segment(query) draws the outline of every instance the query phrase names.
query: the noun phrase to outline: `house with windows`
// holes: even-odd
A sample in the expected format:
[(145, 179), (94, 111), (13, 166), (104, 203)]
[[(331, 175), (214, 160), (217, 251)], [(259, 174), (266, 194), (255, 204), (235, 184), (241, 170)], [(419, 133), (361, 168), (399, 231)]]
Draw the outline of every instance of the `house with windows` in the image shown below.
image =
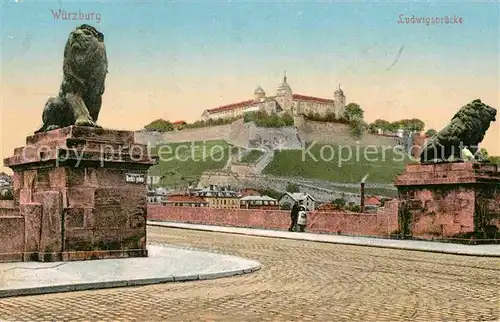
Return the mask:
[(176, 195), (169, 195), (165, 197), (163, 202), (161, 203), (165, 206), (191, 207), (208, 207), (209, 203), (201, 197), (187, 194), (178, 194)]
[(254, 209), (275, 210), (279, 210), (279, 205), (277, 200), (268, 196), (254, 196), (251, 195), (243, 197), (240, 200), (240, 208), (243, 209)]
[(286, 206), (290, 206), (290, 207), (297, 201), (303, 205), (310, 211), (314, 211), (315, 209), (316, 199), (311, 196), (311, 195), (304, 193), (295, 193), (285, 192), (280, 198), (278, 201), (280, 208), (286, 208)]
[(209, 203), (209, 207), (215, 208), (234, 209), (240, 209), (240, 193), (230, 190), (230, 187), (218, 187), (210, 186), (210, 188), (206, 189), (197, 190), (192, 192), (194, 195), (202, 198)]

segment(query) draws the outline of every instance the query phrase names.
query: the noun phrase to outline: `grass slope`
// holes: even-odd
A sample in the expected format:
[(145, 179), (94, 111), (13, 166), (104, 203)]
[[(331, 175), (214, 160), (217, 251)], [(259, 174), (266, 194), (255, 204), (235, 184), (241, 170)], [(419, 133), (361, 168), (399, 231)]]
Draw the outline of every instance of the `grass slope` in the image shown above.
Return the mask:
[(262, 151), (258, 150), (251, 150), (250, 152), (240, 159), (240, 163), (254, 163), (258, 161), (263, 155), (264, 154)]
[(182, 185), (198, 181), (201, 175), (204, 171), (222, 169), (226, 164), (233, 148), (226, 141), (220, 140), (215, 141), (205, 141), (178, 143), (167, 144), (158, 147), (152, 150), (152, 154), (159, 156), (159, 163), (150, 169), (149, 174), (162, 176), (160, 186), (171, 186)]
[(276, 152), (274, 158), (268, 166), (264, 169), (264, 173), (277, 176), (290, 176), (312, 178), (344, 183), (352, 183), (359, 182), (366, 174), (370, 174), (367, 182), (380, 183), (392, 183), (396, 176), (404, 171), (405, 165), (412, 162), (409, 157), (405, 156), (398, 152), (388, 148), (384, 150), (382, 147), (367, 147), (356, 145), (347, 146), (314, 144), (308, 146), (303, 150), (292, 150)]

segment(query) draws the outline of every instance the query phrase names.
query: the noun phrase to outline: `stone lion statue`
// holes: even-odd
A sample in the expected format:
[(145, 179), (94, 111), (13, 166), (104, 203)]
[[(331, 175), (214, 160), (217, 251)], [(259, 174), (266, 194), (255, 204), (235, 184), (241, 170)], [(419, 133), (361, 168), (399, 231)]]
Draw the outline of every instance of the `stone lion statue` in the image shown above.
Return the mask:
[(58, 96), (49, 98), (44, 108), (42, 117), (43, 125), (36, 133), (73, 125), (98, 127), (96, 123), (101, 109), (102, 98), (105, 88), (105, 82), (108, 66), (106, 51), (104, 41), (104, 35), (91, 26), (84, 24), (71, 31), (65, 46), (63, 64), (63, 77)]
[[(421, 163), (441, 163), (445, 162), (470, 160), (470, 155), (474, 155), (474, 160), (479, 161), (485, 161), (478, 151), (478, 145), (483, 139), (487, 130), (489, 129), (490, 123), (495, 121), (497, 110), (483, 103), (478, 98), (470, 103), (462, 107), (453, 117), (450, 123), (444, 128), (438, 132), (428, 140), (422, 149), (420, 156)], [(464, 156), (464, 150), (467, 155)]]

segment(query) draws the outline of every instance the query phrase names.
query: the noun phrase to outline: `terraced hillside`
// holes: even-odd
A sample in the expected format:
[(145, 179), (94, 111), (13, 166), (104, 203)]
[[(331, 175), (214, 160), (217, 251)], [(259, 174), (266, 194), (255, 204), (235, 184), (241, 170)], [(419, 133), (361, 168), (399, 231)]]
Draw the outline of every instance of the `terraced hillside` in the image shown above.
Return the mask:
[(299, 177), (324, 180), (333, 182), (344, 183), (358, 183), (367, 173), (369, 176), (369, 182), (375, 183), (388, 184), (392, 183), (396, 175), (400, 174), (405, 169), (405, 165), (412, 162), (409, 157), (392, 148), (383, 149), (383, 147), (351, 145), (333, 145), (315, 144), (311, 146), (307, 145), (305, 150), (287, 150), (276, 152), (273, 160), (264, 170), (263, 174), (284, 177)]
[(152, 150), (152, 154), (159, 156), (159, 163), (151, 168), (149, 172), (152, 175), (162, 176), (160, 186), (170, 186), (187, 184), (190, 182), (196, 182), (204, 171), (221, 169), (225, 167), (234, 148), (223, 140), (215, 140), (213, 141), (205, 141), (178, 143), (167, 144), (158, 146)]

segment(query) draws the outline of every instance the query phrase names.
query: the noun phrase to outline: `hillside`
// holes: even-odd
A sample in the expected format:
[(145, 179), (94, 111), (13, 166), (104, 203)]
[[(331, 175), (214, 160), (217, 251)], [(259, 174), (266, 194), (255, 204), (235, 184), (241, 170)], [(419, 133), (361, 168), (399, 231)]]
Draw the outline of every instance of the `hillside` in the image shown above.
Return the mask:
[(154, 175), (162, 176), (160, 185), (165, 186), (169, 186), (189, 184), (189, 182), (196, 182), (204, 171), (222, 169), (228, 161), (232, 147), (226, 141), (220, 140), (206, 141), (167, 144), (156, 147), (152, 151), (152, 155), (158, 155), (159, 159), (159, 163), (150, 169), (149, 174)]
[[(407, 157), (402, 157), (400, 154), (388, 149), (383, 152), (381, 147), (373, 147), (368, 150), (360, 146), (357, 154), (355, 145), (347, 146), (314, 144), (310, 149), (308, 153), (297, 150), (288, 150), (276, 152), (273, 160), (264, 170), (264, 174), (279, 176), (283, 176), (300, 177), (325, 180), (342, 183), (355, 183), (360, 182), (363, 177), (367, 174), (370, 176), (367, 182), (376, 183), (384, 183), (388, 184), (392, 183), (396, 175), (400, 174), (405, 169), (405, 165), (412, 161)], [(348, 147), (351, 151), (352, 157), (349, 159)], [(333, 148), (334, 153), (332, 158), (331, 148)]]

